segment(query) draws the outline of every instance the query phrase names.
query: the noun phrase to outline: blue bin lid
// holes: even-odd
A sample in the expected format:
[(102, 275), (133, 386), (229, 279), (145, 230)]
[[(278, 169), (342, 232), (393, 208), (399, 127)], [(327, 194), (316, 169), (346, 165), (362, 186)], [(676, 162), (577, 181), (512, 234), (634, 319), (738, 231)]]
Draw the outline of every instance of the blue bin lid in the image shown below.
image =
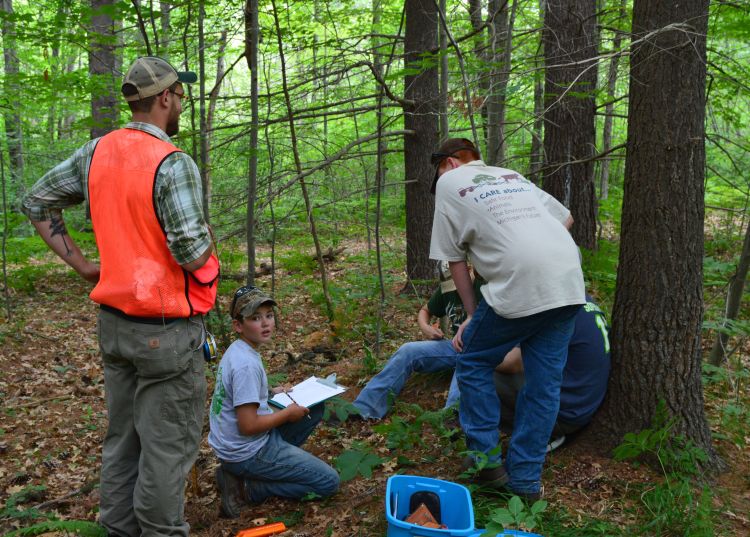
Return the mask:
[[(527, 537), (544, 537), (536, 533), (529, 533), (528, 531), (512, 530), (506, 530), (501, 533), (499, 533), (494, 537), (511, 537), (514, 535), (524, 535)], [(479, 530), (475, 533), (471, 533), (465, 537), (478, 537), (484, 533), (484, 530)]]

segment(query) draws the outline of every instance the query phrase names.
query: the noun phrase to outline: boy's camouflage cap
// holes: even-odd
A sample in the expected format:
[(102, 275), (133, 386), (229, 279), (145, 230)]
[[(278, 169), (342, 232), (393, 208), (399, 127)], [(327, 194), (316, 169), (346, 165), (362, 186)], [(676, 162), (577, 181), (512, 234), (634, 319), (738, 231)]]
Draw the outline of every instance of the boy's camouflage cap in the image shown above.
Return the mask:
[(232, 310), (232, 318), (236, 319), (239, 318), (243, 319), (254, 314), (261, 305), (265, 304), (269, 304), (273, 306), (277, 306), (277, 303), (268, 295), (258, 288), (253, 288), (235, 300)]

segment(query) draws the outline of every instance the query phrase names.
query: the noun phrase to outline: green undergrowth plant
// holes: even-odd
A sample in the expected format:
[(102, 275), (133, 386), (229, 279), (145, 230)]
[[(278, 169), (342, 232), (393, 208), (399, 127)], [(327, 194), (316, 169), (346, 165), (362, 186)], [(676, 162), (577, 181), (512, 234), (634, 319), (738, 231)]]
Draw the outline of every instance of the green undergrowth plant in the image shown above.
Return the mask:
[[(406, 453), (411, 452), (415, 447), (426, 447), (426, 434), (428, 427), (441, 443), (447, 444), (451, 441), (456, 430), (448, 424), (447, 420), (455, 415), (455, 411), (451, 409), (445, 409), (430, 411), (422, 409), (418, 404), (398, 402), (391, 417), (390, 421), (373, 426), (373, 430), (386, 437), (386, 444), (388, 448), (400, 452), (401, 457), (406, 457)], [(408, 462), (407, 458), (399, 462)]]
[(337, 420), (341, 423), (345, 422), (351, 415), (359, 414), (359, 410), (350, 402), (338, 396), (330, 399), (326, 402), (323, 417), (323, 421), (329, 421), (335, 416)]
[(292, 250), (280, 255), (279, 256), (279, 265), (285, 270), (291, 273), (299, 273), (305, 275), (310, 275), (314, 273), (318, 266), (317, 260), (315, 258), (309, 251)]
[(83, 537), (106, 537), (107, 533), (104, 528), (93, 522), (82, 520), (60, 520), (57, 514), (43, 512), (33, 507), (23, 509), (21, 504), (39, 499), (47, 488), (40, 485), (26, 486), (21, 490), (10, 495), (0, 512), (0, 530), (4, 525), (24, 526), (5, 533), (4, 537), (34, 536), (43, 534), (60, 533), (66, 535), (79, 535)]
[(750, 430), (750, 401), (743, 395), (750, 380), (750, 369), (744, 366), (742, 360), (732, 360), (722, 367), (718, 367), (708, 363), (703, 363), (703, 381), (709, 392), (718, 393), (718, 412), (711, 414), (712, 419), (719, 422), (719, 427), (714, 428), (713, 437), (731, 442), (740, 449), (745, 448), (747, 431)]
[(623, 441), (614, 451), (615, 460), (626, 460), (655, 462), (662, 476), (661, 482), (638, 485), (640, 506), (645, 510), (645, 516), (641, 516), (640, 527), (636, 529), (638, 534), (659, 535), (682, 535), (694, 537), (711, 536), (715, 534), (714, 528), (717, 521), (717, 512), (713, 505), (713, 491), (706, 485), (701, 483), (703, 465), (707, 459), (706, 453), (691, 441), (674, 433), (677, 417), (668, 417), (665, 403), (661, 401), (658, 405), (650, 428), (634, 433), (627, 433)]
[(501, 453), (502, 447), (499, 445), (487, 453), (476, 451), (468, 450), (461, 453), (462, 456), (471, 456), (475, 463), (470, 467), (464, 470), (460, 477), (470, 479), (477, 473), (486, 468), (493, 468), (501, 465), (501, 463), (493, 462), (489, 462), (489, 456), (496, 456)]
[(525, 504), (518, 496), (512, 496), (505, 507), (496, 508), (491, 512), (482, 537), (493, 537), (507, 529), (518, 529), (531, 531), (539, 525), (542, 513), (546, 510), (548, 503), (544, 500), (539, 500), (530, 505)]
[(368, 346), (364, 346), (363, 349), (364, 353), (362, 361), (362, 367), (361, 374), (365, 376), (371, 376), (377, 372), (379, 368), (379, 361), (376, 356), (372, 349)]
[(616, 270), (619, 252), (619, 243), (615, 241), (604, 239), (598, 241), (598, 247), (595, 251), (582, 249), (583, 261), (582, 266), (585, 278), (587, 291), (597, 295), (599, 304), (605, 312), (611, 311), (611, 305), (613, 301), (616, 281)]
[(376, 455), (372, 447), (362, 442), (354, 442), (351, 448), (344, 451), (337, 457), (334, 463), (339, 472), (342, 481), (348, 481), (359, 475), (367, 479), (371, 478), (373, 469), (384, 463), (386, 459)]
[[(597, 519), (590, 515), (586, 515), (578, 511), (571, 513), (567, 506), (553, 501), (542, 511), (538, 511), (537, 524), (533, 531), (541, 535), (559, 537), (613, 537), (617, 536), (630, 537), (638, 535), (618, 526), (611, 518), (603, 520)], [(526, 509), (530, 510), (534, 508), (534, 505)]]
[(40, 485), (26, 486), (21, 490), (10, 495), (2, 509), (0, 509), (0, 520), (7, 520), (11, 519), (27, 521), (47, 517), (42, 513), (34, 508), (23, 509), (20, 505), (40, 497), (47, 488)]
[(9, 287), (21, 293), (28, 294), (33, 293), (36, 289), (38, 282), (45, 280), (60, 267), (50, 263), (44, 263), (46, 264), (26, 265), (13, 270), (8, 275), (8, 283)]
[(106, 537), (107, 533), (106, 529), (96, 523), (82, 520), (48, 520), (6, 533), (4, 537), (27, 537), (45, 534), (79, 535), (82, 537)]

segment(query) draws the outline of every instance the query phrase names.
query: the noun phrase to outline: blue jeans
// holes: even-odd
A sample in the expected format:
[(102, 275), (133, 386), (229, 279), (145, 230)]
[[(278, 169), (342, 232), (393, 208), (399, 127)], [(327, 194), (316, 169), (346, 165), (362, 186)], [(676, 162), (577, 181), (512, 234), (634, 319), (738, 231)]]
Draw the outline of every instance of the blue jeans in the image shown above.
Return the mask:
[[(355, 400), (353, 404), (365, 418), (383, 418), (388, 411), (394, 397), (400, 393), (405, 383), (413, 372), (431, 373), (455, 368), (458, 355), (453, 348), (449, 339), (412, 342), (402, 345), (390, 358), (381, 372), (371, 379)], [(445, 408), (455, 403), (458, 398), (458, 387), (456, 383), (452, 382)]]
[(494, 369), (514, 346), (520, 344), (522, 353), (526, 381), (518, 396), (514, 428), (507, 455), (506, 468), (510, 477), (509, 487), (516, 492), (532, 493), (540, 490), (542, 466), (548, 442), (558, 413), (562, 374), (567, 358), (568, 345), (574, 329), (574, 317), (580, 305), (557, 308), (521, 318), (507, 319), (498, 315), (482, 299), (463, 335), (464, 349), (457, 362), (457, 375), (461, 396), (459, 414), (462, 428), (467, 438), (468, 449), (488, 454), (490, 462), (500, 462), (502, 458), (499, 451), (489, 455), (499, 444), (500, 405), (493, 381)]
[(269, 497), (274, 496), (295, 499), (301, 499), (311, 492), (323, 497), (333, 495), (339, 488), (339, 477), (336, 471), (320, 459), (300, 448), (322, 418), (325, 404), (319, 404), (310, 408), (310, 419), (304, 418), (294, 423), (288, 423), (271, 430), (266, 445), (252, 457), (244, 461), (232, 463), (222, 461), (222, 469), (244, 478), (249, 500), (253, 503), (260, 503)]

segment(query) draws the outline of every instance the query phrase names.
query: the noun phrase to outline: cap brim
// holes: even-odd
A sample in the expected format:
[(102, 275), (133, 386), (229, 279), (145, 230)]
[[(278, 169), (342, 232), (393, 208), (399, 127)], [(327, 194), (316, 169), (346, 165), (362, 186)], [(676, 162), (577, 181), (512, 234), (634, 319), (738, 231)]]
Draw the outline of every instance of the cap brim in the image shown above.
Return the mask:
[(179, 83), (193, 83), (197, 82), (198, 78), (196, 72), (185, 71), (187, 72), (177, 72), (178, 78)]

